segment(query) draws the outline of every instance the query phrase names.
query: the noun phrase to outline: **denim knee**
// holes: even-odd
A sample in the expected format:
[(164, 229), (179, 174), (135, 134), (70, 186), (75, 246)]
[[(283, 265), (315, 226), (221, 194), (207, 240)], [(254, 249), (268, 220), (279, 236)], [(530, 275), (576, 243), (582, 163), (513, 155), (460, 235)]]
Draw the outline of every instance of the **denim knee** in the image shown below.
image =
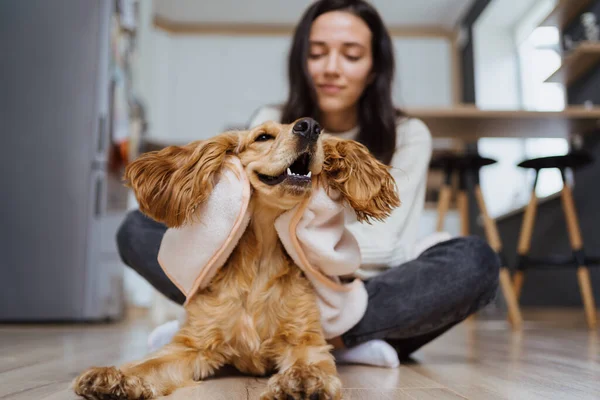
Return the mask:
[(478, 236), (467, 236), (459, 239), (460, 244), (463, 248), (464, 258), (464, 263), (463, 267), (468, 281), (468, 286), (474, 289), (480, 289), (481, 294), (488, 293), (495, 293), (498, 287), (500, 265), (501, 263), (498, 255), (484, 239)]
[(131, 238), (132, 240), (134, 220), (139, 217), (136, 214), (137, 209), (128, 213), (122, 222), (118, 229), (116, 236), (116, 240), (118, 252), (121, 259), (126, 265), (131, 266), (129, 259), (127, 255), (130, 251), (132, 247)]
[[(127, 265), (133, 268), (135, 268), (133, 264), (135, 257), (135, 252), (140, 250), (141, 243), (139, 239), (142, 235), (145, 235), (148, 230), (156, 227), (163, 230), (162, 225), (150, 219), (137, 209), (135, 209), (127, 213), (118, 230), (116, 236), (117, 248), (122, 261)], [(146, 251), (150, 249), (142, 249)]]

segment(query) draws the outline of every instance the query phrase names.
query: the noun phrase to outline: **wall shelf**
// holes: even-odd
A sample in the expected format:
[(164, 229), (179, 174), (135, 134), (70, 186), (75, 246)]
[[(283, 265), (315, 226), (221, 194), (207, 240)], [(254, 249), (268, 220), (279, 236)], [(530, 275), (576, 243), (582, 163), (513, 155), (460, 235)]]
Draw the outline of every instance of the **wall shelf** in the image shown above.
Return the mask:
[(584, 11), (592, 2), (592, 0), (559, 0), (556, 6), (545, 19), (541, 22), (540, 26), (556, 26), (562, 31), (565, 27), (577, 17), (584, 12)]
[(567, 87), (569, 86), (587, 73), (600, 62), (600, 43), (590, 42), (583, 42), (564, 57), (561, 67), (557, 69), (554, 73), (545, 80), (545, 82), (553, 82), (562, 83)]

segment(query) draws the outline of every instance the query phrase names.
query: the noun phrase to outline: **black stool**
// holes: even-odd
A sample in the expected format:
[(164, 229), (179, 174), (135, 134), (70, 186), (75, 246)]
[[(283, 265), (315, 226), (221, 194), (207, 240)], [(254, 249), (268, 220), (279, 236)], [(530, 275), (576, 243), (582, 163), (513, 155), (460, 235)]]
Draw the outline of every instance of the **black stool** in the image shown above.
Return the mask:
[(489, 216), (479, 183), (479, 170), (485, 166), (497, 163), (493, 159), (481, 157), (477, 154), (444, 154), (434, 158), (430, 164), (430, 168), (444, 171), (444, 183), (440, 189), (440, 194), (438, 202), (438, 216), (436, 230), (442, 232), (446, 215), (452, 199), (452, 179), (454, 174), (458, 174), (458, 192), (456, 197), (457, 207), (459, 211), (461, 224), (461, 235), (465, 236), (469, 234), (469, 212), (468, 177), (472, 176), (475, 182), (474, 193), (484, 224), (485, 235), (490, 246), (499, 254), (503, 264), (500, 273), (500, 283), (507, 306), (509, 320), (514, 330), (520, 328), (522, 319), (516, 296), (502, 250), (502, 245), (495, 221)]
[[(552, 266), (577, 268), (578, 279), (588, 325), (590, 329), (594, 329), (596, 325), (596, 312), (589, 274), (587, 266), (591, 264), (597, 264), (598, 260), (587, 257), (584, 250), (583, 242), (571, 189), (567, 182), (565, 173), (567, 169), (574, 170), (593, 163), (593, 159), (589, 153), (581, 151), (575, 151), (566, 155), (538, 158), (526, 160), (517, 165), (521, 167), (535, 170), (535, 177), (530, 200), (523, 217), (517, 251), (517, 269), (514, 279), (515, 292), (518, 300), (524, 280), (524, 271), (531, 268)], [(562, 207), (564, 212), (572, 251), (572, 255), (562, 259), (558, 257), (532, 258), (529, 255), (537, 207), (537, 198), (535, 192), (540, 170), (548, 168), (556, 168), (560, 170), (563, 182), (563, 188), (561, 192)]]

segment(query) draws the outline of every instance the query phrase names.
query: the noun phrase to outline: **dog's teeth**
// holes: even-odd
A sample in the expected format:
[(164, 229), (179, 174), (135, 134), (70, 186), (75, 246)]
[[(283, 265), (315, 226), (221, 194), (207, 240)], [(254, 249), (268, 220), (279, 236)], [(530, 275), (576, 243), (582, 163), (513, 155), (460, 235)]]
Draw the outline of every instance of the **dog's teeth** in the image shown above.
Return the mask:
[(311, 171), (309, 171), (307, 175), (308, 178), (312, 177), (311, 176)]
[(289, 175), (293, 175), (293, 173), (292, 173), (290, 168), (287, 169), (287, 174)]

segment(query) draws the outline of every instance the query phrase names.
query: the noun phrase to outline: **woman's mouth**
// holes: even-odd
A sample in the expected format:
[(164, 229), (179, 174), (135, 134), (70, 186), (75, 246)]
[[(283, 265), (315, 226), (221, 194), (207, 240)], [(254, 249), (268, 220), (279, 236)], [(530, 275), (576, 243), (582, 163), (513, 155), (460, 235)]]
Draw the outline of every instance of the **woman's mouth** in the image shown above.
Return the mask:
[(323, 93), (328, 94), (337, 94), (342, 91), (343, 87), (341, 86), (330, 84), (320, 84), (322, 85), (318, 85), (318, 87)]
[(265, 175), (257, 172), (258, 177), (262, 183), (272, 186), (287, 181), (287, 183), (303, 185), (310, 184), (311, 180), (311, 172), (309, 168), (311, 157), (309, 153), (304, 153), (298, 157), (295, 161), (280, 174), (276, 176)]

